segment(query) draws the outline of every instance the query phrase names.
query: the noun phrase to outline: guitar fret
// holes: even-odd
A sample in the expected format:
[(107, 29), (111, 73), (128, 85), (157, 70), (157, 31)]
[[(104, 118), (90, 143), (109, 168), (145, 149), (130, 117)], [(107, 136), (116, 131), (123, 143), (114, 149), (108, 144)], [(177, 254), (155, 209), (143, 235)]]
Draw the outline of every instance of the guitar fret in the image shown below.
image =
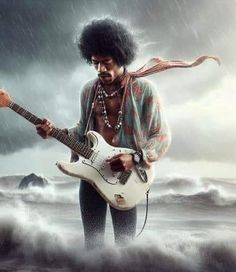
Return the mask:
[(72, 150), (73, 149), (77, 149), (77, 143), (76, 142), (72, 142), (71, 145)]
[(89, 153), (89, 150), (86, 150), (85, 157), (88, 157)]
[(84, 153), (84, 157), (87, 157), (87, 150), (86, 146), (84, 146), (83, 153)]
[(19, 113), (24, 117), (23, 113), (24, 111), (20, 106), (19, 111)]
[(54, 136), (55, 132), (53, 129), (51, 132), (51, 136), (54, 137), (55, 135)]
[(83, 156), (86, 157), (86, 153), (83, 149)]
[(82, 153), (83, 150), (83, 144), (81, 143), (76, 143), (76, 149), (81, 150)]
[(82, 143), (78, 143), (76, 144), (78, 149), (82, 149), (83, 148), (83, 144)]
[(56, 130), (54, 128), (51, 132), (51, 136), (56, 138), (56, 134), (55, 136)]
[(73, 139), (69, 139), (69, 145), (72, 150), (75, 150), (76, 148), (76, 143), (77, 142), (73, 141)]
[(81, 150), (83, 153), (84, 155), (85, 150), (85, 146), (83, 145), (82, 144)]
[(20, 108), (19, 107), (18, 105), (14, 105), (16, 106), (14, 107), (17, 113), (19, 113)]
[(74, 150), (79, 151), (81, 152), (79, 153), (82, 153), (81, 150), (79, 143), (78, 145), (77, 143), (74, 149)]
[(72, 137), (63, 132), (62, 130), (58, 129), (53, 129), (51, 133), (51, 136), (55, 137), (58, 140), (66, 145), (72, 150), (86, 158), (89, 158), (92, 154), (93, 151), (88, 147), (84, 144), (80, 142), (78, 142)]
[(73, 139), (69, 139), (69, 143), (74, 149), (74, 145), (76, 145), (76, 143)]
[(66, 135), (62, 134), (62, 139), (65, 143), (66, 141)]
[(58, 133), (58, 137), (60, 141), (63, 141), (63, 137), (62, 133)]
[(37, 117), (36, 117), (32, 115), (31, 116), (29, 120), (29, 122), (31, 118), (32, 120), (33, 121), (31, 122), (36, 123)]
[(42, 120), (32, 114), (15, 103), (13, 101), (11, 104), (10, 102), (9, 108), (10, 108), (23, 117), (35, 125), (36, 125), (42, 122)]

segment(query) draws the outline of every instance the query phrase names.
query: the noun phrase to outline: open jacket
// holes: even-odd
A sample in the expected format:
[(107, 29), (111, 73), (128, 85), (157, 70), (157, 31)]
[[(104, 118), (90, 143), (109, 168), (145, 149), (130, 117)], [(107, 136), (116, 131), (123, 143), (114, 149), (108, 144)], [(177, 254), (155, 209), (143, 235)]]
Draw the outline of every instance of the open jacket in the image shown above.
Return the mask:
[[(152, 83), (146, 79), (132, 78), (128, 84), (123, 107), (123, 122), (121, 127), (118, 131), (113, 140), (116, 146), (131, 148), (142, 152), (143, 156), (143, 164), (147, 166), (158, 160), (166, 153), (171, 141), (171, 136), (170, 132), (157, 91)], [(94, 123), (93, 112), (94, 104), (96, 101), (96, 84), (98, 83), (98, 79), (89, 81), (85, 84), (80, 97), (81, 113), (79, 123), (74, 127), (69, 129), (69, 133), (76, 137), (79, 141), (86, 142), (86, 137), (85, 136), (88, 130), (93, 130), (93, 121)]]

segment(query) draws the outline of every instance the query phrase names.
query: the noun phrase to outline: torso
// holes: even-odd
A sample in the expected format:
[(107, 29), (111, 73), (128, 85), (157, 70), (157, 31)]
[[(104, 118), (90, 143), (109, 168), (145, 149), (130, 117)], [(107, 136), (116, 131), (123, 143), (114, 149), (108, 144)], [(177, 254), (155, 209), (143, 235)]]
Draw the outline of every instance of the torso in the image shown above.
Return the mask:
[(115, 132), (114, 128), (117, 123), (118, 112), (120, 108), (122, 97), (120, 96), (116, 96), (112, 98), (104, 98), (105, 103), (107, 112), (107, 114), (109, 121), (113, 128), (109, 128), (105, 123), (101, 111), (101, 107), (99, 103), (96, 103), (96, 105), (94, 109), (94, 120), (95, 130), (100, 134), (101, 134), (108, 144), (113, 145), (115, 144), (111, 141), (117, 132)]

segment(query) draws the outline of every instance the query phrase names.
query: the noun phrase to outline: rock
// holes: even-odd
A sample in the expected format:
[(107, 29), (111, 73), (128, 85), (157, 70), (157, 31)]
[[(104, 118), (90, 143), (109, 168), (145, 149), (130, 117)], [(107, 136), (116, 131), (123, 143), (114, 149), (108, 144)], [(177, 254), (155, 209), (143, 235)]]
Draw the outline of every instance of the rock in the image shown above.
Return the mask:
[(48, 185), (48, 181), (46, 179), (36, 175), (33, 172), (32, 174), (25, 176), (21, 181), (18, 187), (20, 189), (24, 189), (30, 187), (28, 186), (33, 186), (44, 187)]

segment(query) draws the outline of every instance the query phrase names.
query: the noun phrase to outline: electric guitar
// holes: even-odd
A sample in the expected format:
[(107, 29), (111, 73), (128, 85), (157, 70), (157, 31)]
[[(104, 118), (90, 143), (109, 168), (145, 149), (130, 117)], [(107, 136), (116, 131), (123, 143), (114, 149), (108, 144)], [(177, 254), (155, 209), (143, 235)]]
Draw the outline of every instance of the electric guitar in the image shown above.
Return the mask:
[[(91, 147), (83, 143), (78, 141), (73, 137), (67, 134), (61, 129), (53, 128), (50, 135), (68, 147), (79, 155), (79, 161), (71, 163), (59, 161), (56, 164), (59, 169), (65, 174), (83, 179), (90, 183), (105, 200), (113, 207), (120, 210), (127, 210), (133, 207), (144, 197), (146, 192), (149, 190), (154, 178), (153, 167), (147, 168), (136, 165), (129, 171), (117, 172), (113, 172), (106, 160), (111, 158), (116, 155), (121, 154), (131, 154), (135, 152), (133, 149), (116, 147), (109, 145), (100, 134), (94, 131), (88, 131), (87, 136), (88, 140), (92, 142), (93, 146)], [(42, 120), (12, 101), (10, 95), (4, 90), (0, 90), (0, 107), (8, 107), (35, 125), (42, 123)]]

